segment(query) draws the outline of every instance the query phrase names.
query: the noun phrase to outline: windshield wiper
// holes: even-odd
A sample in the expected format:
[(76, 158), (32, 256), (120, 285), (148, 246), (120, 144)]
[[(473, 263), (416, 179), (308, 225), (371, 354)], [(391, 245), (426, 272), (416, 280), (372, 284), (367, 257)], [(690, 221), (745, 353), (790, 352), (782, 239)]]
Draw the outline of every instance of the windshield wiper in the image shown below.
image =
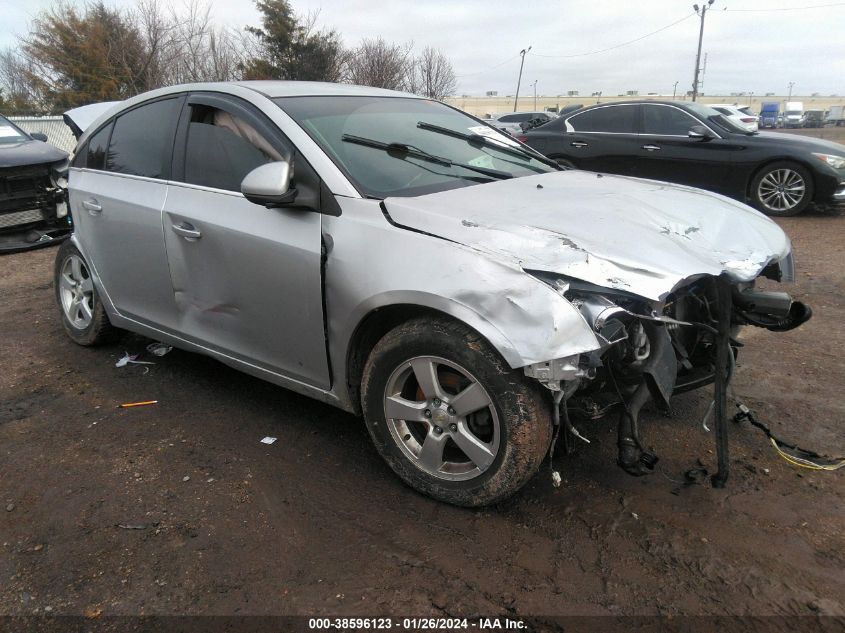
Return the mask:
[(434, 155), (410, 145), (399, 143), (387, 143), (353, 135), (345, 134), (341, 136), (342, 141), (382, 150), (392, 157), (404, 160), (409, 157), (449, 167), (458, 167), (497, 179), (508, 179), (513, 178), (513, 173), (454, 161), (450, 159)]
[[(543, 156), (532, 151), (518, 146), (512, 147), (483, 135), (474, 133), (465, 133), (454, 130), (426, 122), (421, 121), (416, 125), (420, 129), (434, 132), (464, 140), (474, 147), (490, 147), (509, 155), (523, 159), (534, 159), (554, 167), (558, 168), (557, 164)], [(532, 169), (541, 173), (546, 173), (532, 165), (525, 165), (527, 168)]]

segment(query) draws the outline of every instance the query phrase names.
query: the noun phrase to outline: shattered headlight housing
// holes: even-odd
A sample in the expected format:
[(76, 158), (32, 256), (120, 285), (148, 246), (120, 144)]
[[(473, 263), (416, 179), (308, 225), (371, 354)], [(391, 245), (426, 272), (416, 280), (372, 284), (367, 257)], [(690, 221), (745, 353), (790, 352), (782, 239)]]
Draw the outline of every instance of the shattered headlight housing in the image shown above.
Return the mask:
[(584, 378), (591, 379), (596, 376), (596, 368), (601, 366), (601, 355), (615, 345), (629, 340), (635, 355), (640, 354), (638, 360), (644, 360), (648, 355), (648, 341), (640, 324), (640, 319), (659, 321), (666, 320), (660, 316), (643, 300), (630, 293), (606, 288), (556, 274), (538, 271), (526, 271), (549, 286), (566, 299), (577, 309), (595, 336), (600, 346), (596, 353), (580, 354), (525, 366), (525, 375), (536, 379), (552, 390), (559, 390), (561, 382), (568, 382)]

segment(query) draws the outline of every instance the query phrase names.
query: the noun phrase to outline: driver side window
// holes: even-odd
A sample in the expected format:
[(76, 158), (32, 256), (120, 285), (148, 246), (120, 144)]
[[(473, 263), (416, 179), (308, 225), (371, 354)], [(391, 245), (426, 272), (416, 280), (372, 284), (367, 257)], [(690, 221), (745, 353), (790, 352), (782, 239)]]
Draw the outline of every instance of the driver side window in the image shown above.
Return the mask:
[(679, 109), (669, 106), (643, 105), (643, 134), (652, 135), (682, 136), (686, 137), (693, 126), (702, 125), (699, 121)]
[(188, 183), (220, 189), (239, 192), (242, 179), (255, 168), (265, 163), (282, 160), (282, 156), (272, 144), (245, 120), (224, 110), (206, 105), (192, 104), (187, 137), (184, 180)]

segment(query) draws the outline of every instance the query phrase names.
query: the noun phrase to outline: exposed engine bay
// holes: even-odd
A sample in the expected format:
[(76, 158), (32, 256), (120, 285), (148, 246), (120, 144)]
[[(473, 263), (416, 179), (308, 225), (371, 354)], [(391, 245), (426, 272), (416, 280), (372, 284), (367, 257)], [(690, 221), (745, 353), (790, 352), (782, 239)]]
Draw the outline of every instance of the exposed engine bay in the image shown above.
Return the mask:
[[(711, 384), (715, 385), (714, 402), (707, 414), (708, 419), (714, 411), (720, 469), (714, 479), (714, 485), (723, 485), (727, 477), (727, 450), (725, 393), (735, 368), (740, 343), (736, 336), (742, 326), (751, 325), (775, 331), (786, 331), (799, 326), (812, 316), (811, 308), (794, 300), (787, 293), (757, 290), (753, 283), (733, 283), (725, 277), (703, 276), (671, 293), (659, 307), (627, 292), (616, 292), (574, 280), (555, 279), (558, 288), (579, 310), (596, 335), (602, 347), (594, 352), (525, 367), (526, 374), (537, 379), (554, 392), (555, 416), (564, 428), (564, 446), (570, 452), (574, 437), (587, 441), (572, 421), (594, 420), (618, 412), (618, 466), (635, 477), (653, 471), (658, 458), (643, 446), (638, 428), (639, 412), (650, 399), (660, 409), (669, 413), (672, 395)], [(773, 267), (763, 272), (780, 281), (780, 269)]]

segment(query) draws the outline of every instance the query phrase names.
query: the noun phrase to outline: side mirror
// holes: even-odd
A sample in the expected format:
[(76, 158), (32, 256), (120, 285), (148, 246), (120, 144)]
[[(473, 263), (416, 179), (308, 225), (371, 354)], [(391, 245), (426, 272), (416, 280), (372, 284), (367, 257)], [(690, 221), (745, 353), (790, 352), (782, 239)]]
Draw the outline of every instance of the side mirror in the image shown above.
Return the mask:
[(290, 189), (291, 167), (289, 161), (283, 160), (264, 164), (254, 169), (245, 176), (241, 184), (241, 193), (251, 202), (269, 207), (276, 207), (292, 203), (296, 199), (297, 189)]
[(48, 139), (47, 135), (42, 132), (34, 132), (36, 133), (31, 133), (30, 136), (35, 140), (41, 141), (46, 143)]
[(688, 137), (691, 139), (704, 141), (713, 138), (713, 137), (709, 130), (703, 126), (696, 125), (691, 128), (688, 133)]

